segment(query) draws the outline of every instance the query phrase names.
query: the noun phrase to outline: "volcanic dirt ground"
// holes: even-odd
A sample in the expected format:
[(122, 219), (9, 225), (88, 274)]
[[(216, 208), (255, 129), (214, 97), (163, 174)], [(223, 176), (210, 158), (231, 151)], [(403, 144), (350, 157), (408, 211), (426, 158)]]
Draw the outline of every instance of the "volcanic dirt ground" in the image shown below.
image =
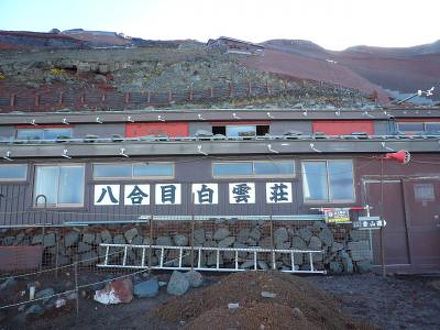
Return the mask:
[[(390, 276), (385, 278), (372, 274), (337, 276), (306, 276), (302, 277), (274, 272), (244, 272), (226, 275), (217, 275), (205, 274), (205, 284), (199, 288), (194, 288), (181, 297), (174, 297), (167, 294), (165, 288), (161, 288), (159, 295), (154, 298), (135, 299), (129, 304), (105, 306), (93, 301), (93, 291), (81, 292), (79, 302), (79, 312), (77, 317), (75, 300), (55, 312), (48, 312), (37, 318), (30, 319), (23, 323), (0, 321), (0, 329), (86, 329), (276, 329), (440, 329), (440, 277), (407, 276), (403, 277)], [(166, 281), (169, 277), (168, 273), (155, 274), (162, 280)], [(228, 308), (228, 304), (233, 304), (233, 308)]]

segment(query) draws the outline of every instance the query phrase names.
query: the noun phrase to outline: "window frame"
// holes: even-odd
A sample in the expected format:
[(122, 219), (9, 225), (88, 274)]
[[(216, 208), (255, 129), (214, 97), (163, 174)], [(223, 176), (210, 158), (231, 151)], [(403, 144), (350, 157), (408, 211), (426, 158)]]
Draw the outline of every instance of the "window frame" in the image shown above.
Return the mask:
[[(216, 162), (211, 162), (211, 172), (212, 178), (217, 179), (253, 178), (296, 178), (296, 162), (293, 158), (288, 160), (260, 160), (238, 161)], [(293, 173), (289, 174), (255, 174), (255, 163), (274, 163), (276, 162), (291, 163), (293, 166)], [(237, 174), (225, 175), (215, 175), (214, 170), (215, 165), (228, 164), (243, 164), (252, 163), (252, 174), (244, 175)]]
[(0, 177), (0, 182), (26, 182), (28, 178), (29, 169), (29, 165), (27, 164), (0, 164), (0, 167), (15, 167), (24, 166), (25, 168), (25, 170), (24, 177), (18, 178), (4, 178)]
[[(39, 208), (37, 209), (45, 208), (45, 203), (37, 204), (36, 196), (37, 197), (36, 191), (38, 179), (37, 174), (37, 168), (42, 167), (57, 167), (58, 169), (57, 176), (58, 174), (57, 183), (57, 190), (56, 194), (57, 200), (54, 204), (48, 202), (46, 208), (58, 209), (63, 208), (82, 208), (85, 206), (86, 176), (86, 164), (82, 163), (77, 163), (65, 164), (59, 163), (49, 164), (35, 164), (34, 169), (34, 176), (32, 194), (32, 204), (33, 208)], [(82, 199), (81, 203), (58, 203), (59, 195), (59, 190), (60, 188), (59, 183), (60, 167), (80, 167), (83, 169), (82, 178)]]
[[(63, 128), (17, 128), (16, 131), (15, 137), (20, 140), (36, 141), (47, 140), (55, 140), (59, 137), (64, 137), (73, 138), (73, 128), (71, 127), (65, 127)], [(42, 134), (42, 138), (21, 138), (18, 136), (20, 131), (27, 131), (31, 132), (32, 131), (37, 132), (41, 132)], [(49, 131), (55, 131), (58, 130), (69, 131), (70, 135), (59, 135), (55, 138), (54, 139), (50, 139), (46, 137), (46, 132)]]
[[(356, 202), (356, 197), (354, 163), (353, 159), (305, 159), (301, 161), (302, 186), (303, 204), (325, 204), (327, 205), (332, 204), (351, 204)], [(329, 162), (333, 161), (350, 161), (351, 165), (352, 173), (352, 199), (330, 199), (331, 195), (331, 190), (329, 170)], [(327, 190), (328, 199), (306, 199), (305, 190), (306, 179), (305, 174), (306, 173), (305, 168), (305, 163), (313, 163), (311, 162), (320, 163), (325, 163), (326, 178)]]
[[(92, 177), (93, 181), (111, 181), (118, 180), (131, 181), (143, 179), (175, 179), (175, 162), (134, 162), (132, 163), (92, 163)], [(127, 165), (131, 167), (131, 176), (118, 176), (96, 177), (94, 171), (96, 165)], [(169, 175), (160, 175), (134, 176), (134, 165), (140, 165), (159, 165), (163, 164), (167, 165), (171, 165), (172, 169), (172, 175), (168, 176)]]
[[(436, 134), (436, 132), (440, 132), (440, 130), (436, 131), (428, 131), (427, 127), (429, 124), (433, 124), (440, 125), (440, 122), (438, 121), (399, 121), (401, 122), (397, 122), (397, 132), (401, 134), (407, 135), (424, 134)], [(413, 131), (407, 130), (401, 130), (401, 125), (404, 124), (417, 124), (422, 125), (422, 130), (411, 130)]]

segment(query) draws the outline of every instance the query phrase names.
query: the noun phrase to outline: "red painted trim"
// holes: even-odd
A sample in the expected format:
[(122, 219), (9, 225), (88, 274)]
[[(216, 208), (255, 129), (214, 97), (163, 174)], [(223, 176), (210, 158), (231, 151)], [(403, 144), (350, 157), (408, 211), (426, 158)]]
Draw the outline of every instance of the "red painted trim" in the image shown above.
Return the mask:
[(330, 121), (312, 121), (312, 129), (313, 133), (320, 132), (330, 135), (334, 135), (349, 134), (356, 132), (364, 132), (370, 135), (374, 134), (374, 125), (373, 121), (365, 120), (334, 120)]
[(125, 137), (136, 137), (150, 135), (165, 135), (171, 137), (180, 137), (189, 136), (189, 122), (172, 122), (158, 123), (144, 122), (142, 123), (127, 123), (125, 126)]

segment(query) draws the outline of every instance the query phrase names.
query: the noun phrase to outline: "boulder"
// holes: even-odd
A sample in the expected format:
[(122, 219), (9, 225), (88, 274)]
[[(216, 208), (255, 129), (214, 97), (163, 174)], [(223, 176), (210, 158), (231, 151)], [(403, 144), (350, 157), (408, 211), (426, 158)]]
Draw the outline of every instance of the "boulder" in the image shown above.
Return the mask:
[(124, 233), (124, 236), (127, 242), (130, 243), (131, 243), (134, 238), (138, 235), (138, 230), (136, 228), (132, 228), (128, 230)]
[(38, 299), (43, 298), (43, 303), (44, 303), (50, 300), (51, 297), (55, 294), (55, 290), (52, 288), (45, 288), (47, 289), (39, 290), (39, 291), (35, 293), (35, 299)]
[(203, 283), (203, 279), (202, 274), (194, 270), (191, 270), (184, 274), (188, 280), (191, 287), (200, 287)]
[(330, 251), (334, 253), (335, 252), (341, 251), (344, 247), (345, 246), (341, 243), (337, 242), (333, 242), (331, 246), (331, 250)]
[[(217, 262), (217, 252), (215, 251), (211, 252), (210, 251), (207, 259), (206, 262), (207, 267), (208, 266), (215, 266)], [(223, 258), (221, 253), (219, 256), (219, 265), (223, 265)]]
[(79, 233), (76, 231), (71, 231), (67, 233), (64, 238), (64, 244), (66, 248), (74, 245), (78, 242), (79, 238)]
[(250, 238), (256, 241), (259, 241), (261, 238), (261, 231), (256, 227), (255, 227), (250, 231), (249, 236)]
[(221, 227), (223, 228), (218, 228), (215, 232), (213, 238), (215, 240), (220, 241), (224, 239), (229, 236), (230, 236), (230, 232), (227, 228)]
[(218, 247), (221, 248), (225, 248), (231, 246), (235, 241), (235, 237), (231, 236), (225, 238), (218, 243)]
[(260, 240), (259, 245), (261, 248), (268, 249), (272, 248), (272, 241), (270, 237), (264, 237), (264, 238)]
[(274, 233), (274, 241), (276, 245), (277, 245), (288, 240), (288, 232), (286, 228), (285, 227), (281, 227), (281, 228), (276, 229)]
[(268, 270), (269, 268), (268, 264), (264, 261), (260, 261), (262, 260), (258, 261), (258, 268), (264, 270)]
[(34, 245), (38, 244), (42, 244), (43, 242), (43, 236), (42, 234), (38, 234), (38, 235), (33, 236), (31, 244)]
[(113, 237), (113, 243), (116, 244), (126, 244), (125, 238), (122, 234), (118, 234)]
[(320, 239), (316, 236), (312, 236), (310, 239), (309, 246), (308, 244), (308, 249), (313, 250), (321, 250), (322, 246), (322, 243)]
[(342, 261), (343, 269), (344, 267), (344, 272), (349, 273), (353, 273), (353, 264), (352, 260), (348, 254), (348, 253), (344, 251), (340, 251), (340, 256)]
[(203, 245), (203, 244), (205, 241), (205, 231), (203, 228), (199, 228), (199, 229), (194, 230), (193, 234), (194, 240), (194, 245)]
[(246, 242), (249, 238), (250, 233), (250, 229), (249, 228), (245, 228), (240, 230), (237, 236), (237, 241), (241, 243), (246, 243)]
[(172, 246), (173, 244), (172, 239), (168, 236), (159, 236), (156, 240), (156, 245)]
[(329, 246), (331, 246), (334, 240), (333, 237), (333, 233), (328, 229), (324, 229), (319, 233), (319, 237), (324, 245)]
[(313, 235), (312, 231), (309, 228), (305, 227), (306, 228), (301, 228), (298, 232), (298, 236), (306, 242), (309, 242), (310, 239)]
[(100, 236), (101, 242), (106, 243), (112, 243), (112, 237), (111, 233), (107, 230), (104, 230), (100, 232)]
[(183, 273), (176, 271), (174, 271), (171, 276), (167, 286), (167, 291), (169, 294), (179, 296), (185, 294), (188, 290), (190, 286), (190, 283), (187, 277)]
[(366, 273), (371, 271), (373, 266), (372, 261), (370, 260), (362, 260), (364, 261), (360, 261), (356, 262), (356, 267), (358, 272), (361, 273)]
[(119, 279), (106, 284), (104, 288), (95, 292), (94, 299), (96, 301), (106, 305), (112, 304), (129, 303), (133, 300), (133, 284), (131, 278), (125, 278), (123, 279)]
[(343, 272), (343, 266), (341, 262), (335, 261), (331, 261), (329, 264), (329, 269), (330, 273), (334, 274), (338, 274)]
[(292, 249), (299, 250), (306, 250), (307, 248), (307, 244), (305, 240), (301, 237), (297, 236), (294, 236), (291, 241), (292, 245)]
[(90, 251), (92, 248), (92, 246), (86, 243), (81, 241), (81, 242), (78, 243), (78, 250), (77, 248), (78, 253), (82, 253)]
[(2, 241), (2, 245), (9, 246), (13, 245), (15, 240), (17, 239), (13, 236), (6, 236), (8, 237), (4, 237)]
[(82, 238), (82, 242), (89, 244), (93, 244), (95, 240), (95, 234), (93, 233), (84, 233)]
[(154, 297), (159, 293), (159, 283), (156, 277), (152, 277), (146, 281), (141, 282), (135, 285), (134, 288), (134, 295), (139, 298)]
[(188, 237), (186, 235), (180, 234), (176, 234), (173, 239), (176, 246), (187, 246), (188, 244)]

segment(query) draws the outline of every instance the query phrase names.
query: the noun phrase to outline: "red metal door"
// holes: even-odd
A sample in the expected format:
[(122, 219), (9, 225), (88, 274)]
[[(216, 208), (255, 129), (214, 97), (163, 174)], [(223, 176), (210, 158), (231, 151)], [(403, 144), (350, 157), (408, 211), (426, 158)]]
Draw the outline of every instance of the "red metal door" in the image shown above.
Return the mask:
[(408, 225), (410, 248), (410, 255), (413, 266), (423, 272), (440, 272), (440, 178), (435, 177), (431, 178), (421, 178), (407, 179), (403, 181), (403, 187), (405, 203), (405, 211)]

